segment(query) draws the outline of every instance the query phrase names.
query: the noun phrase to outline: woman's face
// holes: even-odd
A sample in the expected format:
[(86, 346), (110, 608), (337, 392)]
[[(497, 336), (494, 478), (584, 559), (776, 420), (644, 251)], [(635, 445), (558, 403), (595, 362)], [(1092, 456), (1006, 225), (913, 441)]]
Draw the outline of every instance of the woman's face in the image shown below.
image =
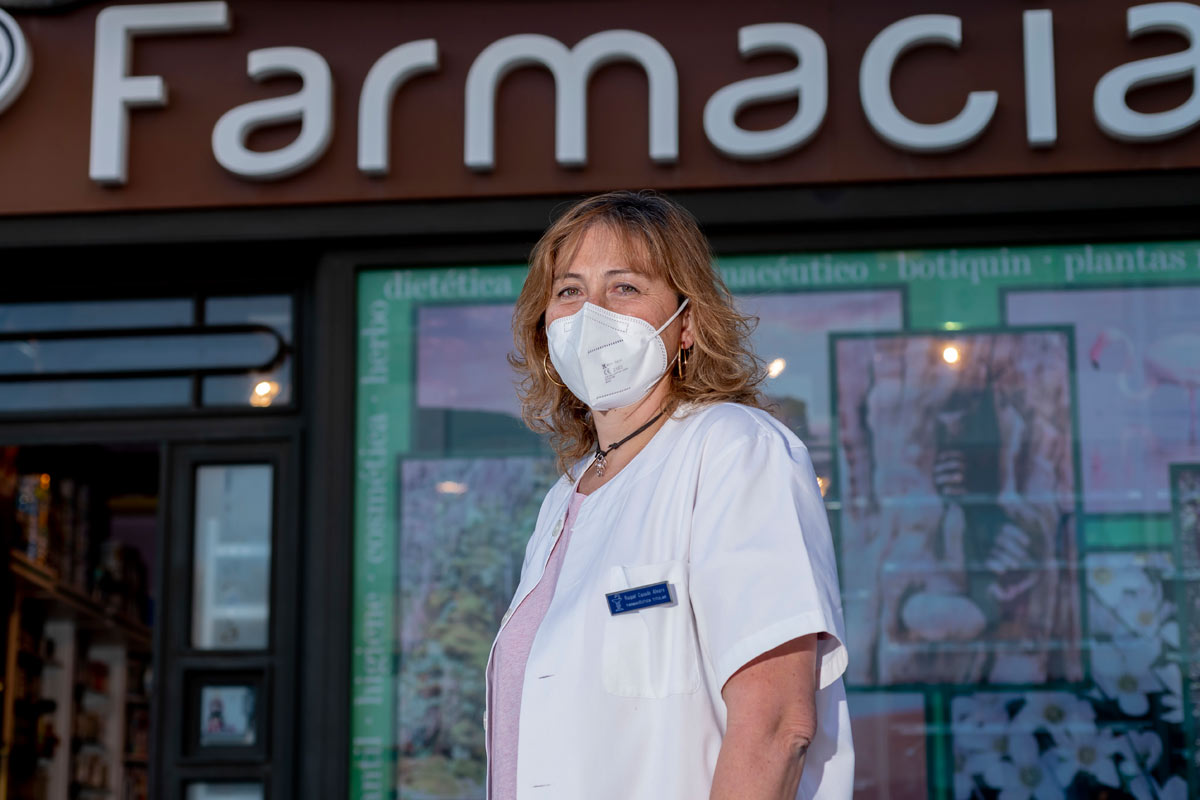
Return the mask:
[[(640, 318), (658, 329), (676, 310), (680, 302), (676, 293), (665, 280), (648, 275), (627, 262), (621, 243), (610, 229), (602, 225), (596, 225), (586, 232), (571, 263), (558, 267), (553, 281), (550, 300), (544, 315), (547, 328), (553, 321), (577, 313), (585, 302), (619, 313)], [(686, 349), (693, 345), (688, 307), (661, 335), (669, 354), (679, 347)]]

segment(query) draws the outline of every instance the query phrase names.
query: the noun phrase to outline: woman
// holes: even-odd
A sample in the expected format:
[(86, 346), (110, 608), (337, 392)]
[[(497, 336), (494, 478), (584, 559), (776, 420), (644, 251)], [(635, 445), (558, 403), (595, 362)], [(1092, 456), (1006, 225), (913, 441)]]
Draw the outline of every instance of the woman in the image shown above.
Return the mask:
[(806, 449), (792, 433), (762, 410), (761, 369), (748, 347), (749, 320), (739, 314), (712, 264), (708, 244), (687, 211), (653, 193), (614, 192), (580, 202), (560, 217), (538, 242), (514, 316), (516, 351), (511, 360), (523, 377), (523, 409), (528, 425), (551, 436), (564, 477), (548, 491), (527, 549), (518, 590), (500, 628), (488, 667), (489, 796), (494, 799), (616, 800), (849, 798), (852, 791), (853, 753), (841, 674), (847, 666), (835, 561), (823, 503)]

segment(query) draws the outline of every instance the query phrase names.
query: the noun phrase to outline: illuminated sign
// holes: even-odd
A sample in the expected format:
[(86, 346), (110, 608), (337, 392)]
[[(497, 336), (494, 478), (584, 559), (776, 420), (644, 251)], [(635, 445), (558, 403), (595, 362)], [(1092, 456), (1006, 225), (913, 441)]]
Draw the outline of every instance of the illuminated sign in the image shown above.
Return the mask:
[[(479, 173), (494, 170), (495, 106), (498, 86), (509, 72), (531, 64), (547, 69), (554, 77), (556, 110), (555, 157), (560, 167), (577, 169), (587, 165), (586, 116), (588, 80), (599, 67), (618, 61), (634, 63), (648, 79), (649, 158), (656, 163), (675, 163), (679, 152), (678, 76), (672, 55), (654, 38), (633, 30), (605, 30), (586, 37), (572, 48), (545, 34), (517, 34), (494, 41), (475, 57), (466, 82), (463, 166)], [(733, 160), (768, 160), (801, 147), (821, 128), (829, 98), (826, 44), (814, 30), (796, 23), (765, 23), (738, 30), (739, 53), (746, 58), (765, 52), (781, 52), (797, 59), (795, 69), (731, 83), (714, 93), (704, 107), (703, 128), (710, 145)], [(273, 180), (301, 172), (321, 157), (333, 139), (333, 84), (329, 64), (319, 52), (301, 47), (273, 47), (249, 52), (247, 73), (255, 82), (279, 75), (297, 75), (303, 83), (298, 93), (240, 105), (219, 118), (212, 134), (212, 154), (224, 169), (244, 179)], [(225, 1), (108, 7), (97, 17), (91, 142), (90, 177), (97, 182), (116, 186), (127, 182), (129, 108), (166, 105), (166, 86), (161, 76), (127, 74), (135, 36), (229, 31), (232, 21)], [(865, 50), (859, 72), (859, 100), (872, 131), (892, 147), (915, 152), (944, 152), (965, 148), (988, 128), (999, 102), (997, 91), (970, 90), (959, 114), (934, 124), (914, 121), (898, 109), (891, 92), (891, 75), (898, 60), (910, 49), (932, 46), (961, 47), (962, 19), (948, 14), (925, 14), (903, 18), (882, 30)], [(1123, 64), (1104, 75), (1094, 89), (1094, 117), (1108, 136), (1125, 141), (1156, 141), (1180, 135), (1200, 123), (1200, 90), (1172, 111), (1139, 113), (1126, 103), (1127, 93), (1143, 85), (1197, 76), (1200, 71), (1200, 5), (1167, 1), (1128, 8), (1127, 29), (1130, 37), (1154, 31), (1175, 33), (1189, 42), (1185, 51)], [(368, 175), (388, 174), (388, 143), (392, 100), (407, 80), (439, 69), (439, 42), (427, 39), (399, 45), (375, 62), (362, 86), (358, 117), (358, 169)], [(1052, 147), (1057, 140), (1052, 11), (1028, 9), (1022, 16), (1027, 142), (1031, 147)], [(737, 125), (737, 114), (747, 106), (794, 98), (798, 107), (791, 120), (770, 130), (747, 130)], [(255, 129), (299, 120), (300, 136), (284, 147), (267, 153), (250, 149), (245, 141)]]

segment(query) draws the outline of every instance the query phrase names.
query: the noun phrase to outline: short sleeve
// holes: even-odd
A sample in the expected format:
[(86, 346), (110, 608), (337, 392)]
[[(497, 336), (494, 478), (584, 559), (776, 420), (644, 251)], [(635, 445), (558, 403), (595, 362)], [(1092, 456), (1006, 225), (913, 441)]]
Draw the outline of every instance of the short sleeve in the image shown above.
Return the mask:
[(710, 458), (702, 458), (693, 517), (689, 573), (689, 592), (701, 644), (710, 659), (720, 688), (747, 662), (795, 638), (815, 633), (829, 634), (818, 641), (819, 690), (831, 684), (845, 672), (847, 657), (835, 556), (826, 513), (808, 451), (798, 440), (764, 427), (756, 433), (734, 441)]

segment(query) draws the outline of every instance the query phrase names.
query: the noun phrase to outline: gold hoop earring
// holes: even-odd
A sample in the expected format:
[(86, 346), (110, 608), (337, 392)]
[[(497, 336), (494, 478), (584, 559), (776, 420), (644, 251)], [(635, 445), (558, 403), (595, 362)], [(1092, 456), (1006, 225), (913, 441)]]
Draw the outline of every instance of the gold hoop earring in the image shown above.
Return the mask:
[(548, 369), (547, 358), (548, 360), (548, 352), (543, 359), (543, 369), (547, 379), (556, 385), (562, 388), (567, 388), (564, 384), (554, 379), (554, 378), (550, 373)]
[(686, 366), (692, 351), (692, 347), (686, 349), (680, 348), (677, 355), (676, 364), (676, 376), (678, 380), (683, 381), (686, 376)]

